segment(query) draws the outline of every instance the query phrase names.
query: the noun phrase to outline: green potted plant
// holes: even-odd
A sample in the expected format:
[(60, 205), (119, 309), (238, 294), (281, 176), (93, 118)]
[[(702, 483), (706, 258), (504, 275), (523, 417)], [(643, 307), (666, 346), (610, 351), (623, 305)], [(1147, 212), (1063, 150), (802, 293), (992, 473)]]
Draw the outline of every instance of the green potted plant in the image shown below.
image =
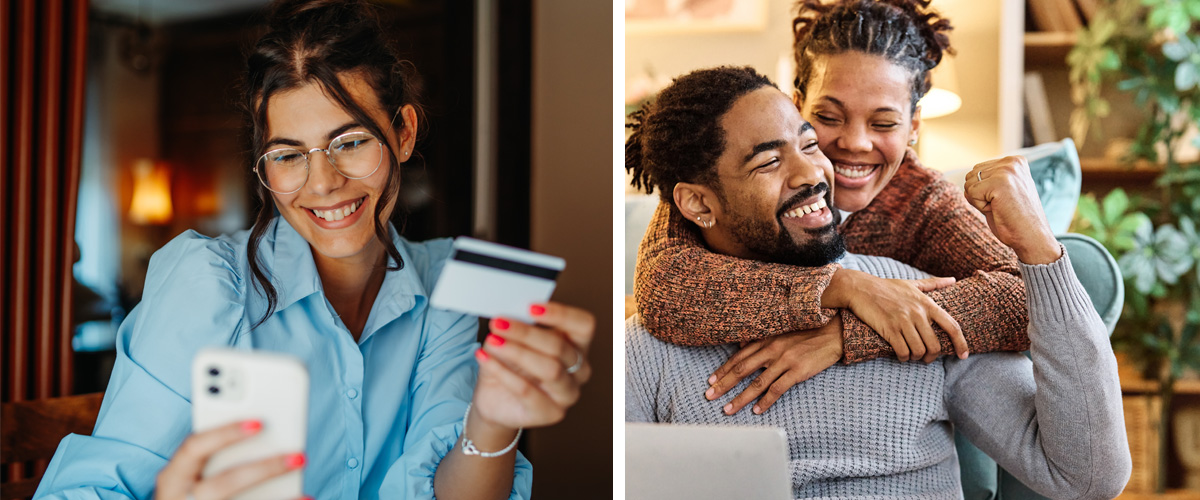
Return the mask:
[[(1100, 200), (1090, 193), (1079, 200), (1075, 230), (1098, 239), (1118, 259), (1126, 284), (1125, 306), (1113, 336), (1114, 347), (1139, 366), (1147, 379), (1158, 381), (1161, 404), (1160, 427), (1167, 424), (1176, 380), (1188, 369), (1200, 369), (1200, 255), (1200, 167), (1193, 151), (1200, 147), (1200, 135), (1191, 138), (1200, 117), (1200, 0), (1115, 0), (1100, 7), (1089, 26), (1078, 33), (1077, 43), (1068, 56), (1074, 110), (1071, 116), (1071, 131), (1077, 143), (1099, 135), (1098, 119), (1109, 114), (1109, 103), (1099, 94), (1102, 86), (1113, 84), (1120, 90), (1132, 93), (1137, 106), (1148, 111), (1125, 160), (1150, 162), (1163, 167), (1150, 193), (1129, 195), (1119, 187)], [(1158, 492), (1165, 490), (1166, 428), (1159, 428)]]

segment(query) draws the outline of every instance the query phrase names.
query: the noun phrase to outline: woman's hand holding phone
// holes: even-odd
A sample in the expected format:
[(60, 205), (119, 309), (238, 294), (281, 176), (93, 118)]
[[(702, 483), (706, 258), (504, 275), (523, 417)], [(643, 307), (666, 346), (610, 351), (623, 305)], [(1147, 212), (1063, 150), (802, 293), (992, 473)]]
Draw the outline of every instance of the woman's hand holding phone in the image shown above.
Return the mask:
[(259, 433), (263, 427), (257, 420), (247, 420), (228, 424), (202, 432), (192, 434), (183, 442), (169, 462), (158, 474), (156, 484), (156, 498), (163, 500), (220, 500), (230, 498), (268, 480), (305, 466), (306, 458), (301, 452), (271, 457), (231, 468), (209, 477), (202, 478), (202, 472), (209, 459), (217, 452)]
[(553, 302), (532, 305), (530, 311), (537, 324), (533, 325), (508, 318), (493, 318), (489, 324), (491, 332), (476, 354), (480, 368), (469, 419), (483, 419), (491, 424), (511, 429), (547, 426), (562, 421), (568, 408), (579, 399), (581, 385), (590, 378), (591, 369), (587, 359), (588, 350), (594, 334), (595, 320), (592, 314), (582, 309)]

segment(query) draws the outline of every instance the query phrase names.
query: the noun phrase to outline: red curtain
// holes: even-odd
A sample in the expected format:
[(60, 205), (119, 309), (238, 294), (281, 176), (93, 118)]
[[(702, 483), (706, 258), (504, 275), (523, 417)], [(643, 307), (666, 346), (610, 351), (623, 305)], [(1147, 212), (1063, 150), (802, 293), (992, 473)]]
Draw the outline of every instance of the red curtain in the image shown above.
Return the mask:
[[(75, 222), (82, 144), (88, 14), (86, 0), (0, 0), (0, 137), (0, 267), (0, 374), (0, 400), (8, 402), (68, 395), (72, 393), (71, 292)], [(19, 466), (4, 471), (9, 480), (24, 475)]]

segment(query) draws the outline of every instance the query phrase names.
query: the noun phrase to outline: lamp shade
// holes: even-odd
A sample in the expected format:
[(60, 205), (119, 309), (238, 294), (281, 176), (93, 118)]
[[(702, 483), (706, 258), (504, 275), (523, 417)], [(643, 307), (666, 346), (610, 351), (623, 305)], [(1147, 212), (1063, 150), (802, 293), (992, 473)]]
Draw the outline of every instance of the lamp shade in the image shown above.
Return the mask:
[(953, 113), (961, 107), (962, 100), (959, 94), (959, 89), (956, 66), (953, 56), (945, 55), (939, 65), (932, 70), (931, 77), (932, 87), (918, 103), (921, 108), (921, 115), (923, 119), (935, 118)]
[(133, 168), (134, 182), (132, 201), (129, 212), (129, 219), (136, 224), (164, 224), (169, 223), (173, 215), (172, 204), (170, 195), (169, 172), (165, 165), (157, 165), (150, 159), (143, 158), (135, 161)]

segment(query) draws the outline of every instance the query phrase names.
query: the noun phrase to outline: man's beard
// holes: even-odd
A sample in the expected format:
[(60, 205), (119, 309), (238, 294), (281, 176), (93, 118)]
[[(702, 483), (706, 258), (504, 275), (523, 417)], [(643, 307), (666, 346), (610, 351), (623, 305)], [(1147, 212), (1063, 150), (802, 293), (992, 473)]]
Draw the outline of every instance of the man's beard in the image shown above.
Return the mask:
[[(808, 267), (819, 267), (830, 263), (841, 257), (845, 252), (844, 240), (837, 230), (837, 226), (840, 222), (840, 214), (831, 203), (826, 203), (833, 216), (831, 224), (820, 228), (803, 230), (809, 236), (805, 244), (797, 244), (787, 229), (783, 226), (781, 213), (776, 215), (776, 225), (769, 221), (743, 216), (739, 213), (730, 213), (728, 224), (735, 239), (762, 259), (771, 262)], [(819, 190), (823, 183), (814, 188), (797, 193), (792, 199), (797, 202), (809, 198)], [(825, 200), (829, 202), (828, 189), (825, 188)], [(790, 200), (784, 207), (794, 206)]]

